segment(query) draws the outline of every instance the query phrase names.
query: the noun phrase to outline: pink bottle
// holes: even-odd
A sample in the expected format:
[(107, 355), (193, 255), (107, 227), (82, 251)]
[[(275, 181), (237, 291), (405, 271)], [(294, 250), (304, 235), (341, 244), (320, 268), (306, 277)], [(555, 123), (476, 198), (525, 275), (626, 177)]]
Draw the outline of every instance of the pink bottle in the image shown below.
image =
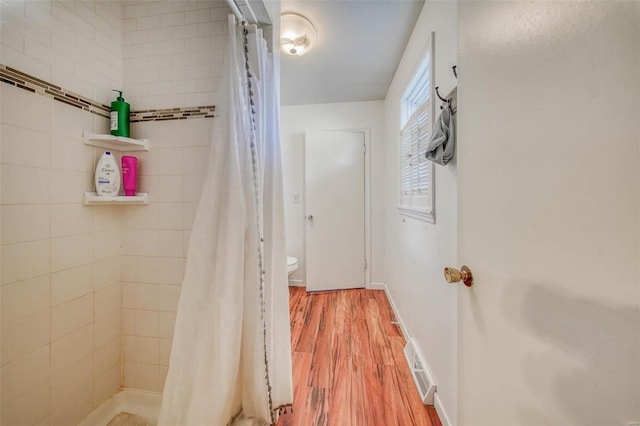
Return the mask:
[(122, 171), (123, 183), (124, 191), (126, 196), (135, 196), (136, 192), (137, 182), (137, 157), (131, 156), (122, 156)]

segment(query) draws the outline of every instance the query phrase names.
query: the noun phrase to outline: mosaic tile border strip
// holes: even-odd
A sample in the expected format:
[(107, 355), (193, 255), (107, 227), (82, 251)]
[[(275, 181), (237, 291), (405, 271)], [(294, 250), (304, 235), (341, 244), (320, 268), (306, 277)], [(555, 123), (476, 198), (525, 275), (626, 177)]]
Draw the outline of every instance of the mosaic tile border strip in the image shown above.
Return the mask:
[(176, 108), (164, 109), (156, 109), (140, 111), (134, 111), (130, 113), (130, 123), (149, 121), (180, 120), (198, 118), (214, 118), (215, 106), (199, 106), (197, 107)]
[[(0, 64), (0, 82), (5, 83), (35, 93), (100, 116), (106, 118), (110, 118), (110, 107), (97, 102), (37, 78), (13, 68)], [(130, 122), (178, 120), (201, 118), (214, 118), (215, 106), (205, 106), (134, 111), (130, 112)]]

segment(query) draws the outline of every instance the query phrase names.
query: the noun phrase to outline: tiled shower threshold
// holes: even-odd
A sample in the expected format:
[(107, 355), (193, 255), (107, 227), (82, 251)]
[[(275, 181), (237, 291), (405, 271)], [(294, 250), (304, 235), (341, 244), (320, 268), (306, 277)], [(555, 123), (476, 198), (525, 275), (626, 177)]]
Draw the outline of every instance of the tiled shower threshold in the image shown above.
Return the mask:
[(114, 395), (98, 407), (78, 424), (78, 426), (153, 426), (157, 424), (162, 400), (162, 394), (157, 392), (152, 392), (125, 388)]

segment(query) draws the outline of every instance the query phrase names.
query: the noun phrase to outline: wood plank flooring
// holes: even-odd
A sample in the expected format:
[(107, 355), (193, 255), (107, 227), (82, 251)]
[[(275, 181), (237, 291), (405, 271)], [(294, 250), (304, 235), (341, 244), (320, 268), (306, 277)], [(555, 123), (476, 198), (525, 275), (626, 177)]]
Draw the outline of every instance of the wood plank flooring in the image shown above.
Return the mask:
[(405, 341), (398, 327), (392, 324), (393, 314), (384, 292), (360, 289), (310, 294), (302, 287), (290, 287), (290, 305), (294, 394), (294, 411), (281, 416), (277, 426), (442, 426), (434, 408), (423, 405), (416, 389), (403, 352)]

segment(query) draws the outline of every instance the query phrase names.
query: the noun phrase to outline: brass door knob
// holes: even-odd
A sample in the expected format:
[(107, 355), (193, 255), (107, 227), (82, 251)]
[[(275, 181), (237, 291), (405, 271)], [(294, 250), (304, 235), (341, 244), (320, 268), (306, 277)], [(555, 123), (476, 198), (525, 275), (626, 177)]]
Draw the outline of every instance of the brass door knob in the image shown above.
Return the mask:
[(444, 268), (444, 277), (448, 283), (455, 283), (463, 281), (464, 285), (468, 287), (473, 286), (473, 276), (470, 269), (465, 265), (463, 265), (460, 270), (455, 268), (447, 267)]

